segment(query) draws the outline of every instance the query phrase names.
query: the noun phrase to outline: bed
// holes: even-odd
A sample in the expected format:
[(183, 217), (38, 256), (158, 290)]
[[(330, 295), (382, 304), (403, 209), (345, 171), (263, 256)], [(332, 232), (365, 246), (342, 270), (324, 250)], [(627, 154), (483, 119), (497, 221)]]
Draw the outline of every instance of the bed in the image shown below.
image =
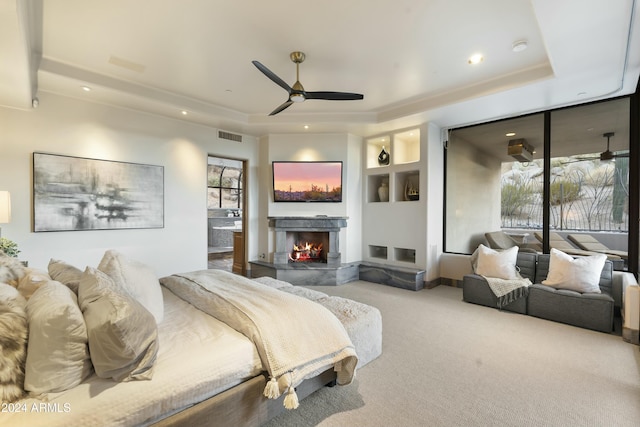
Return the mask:
[[(92, 372), (78, 384), (61, 392), (33, 393), (11, 403), (2, 402), (0, 425), (21, 426), (139, 426), (207, 425), (214, 421), (216, 425), (260, 425), (285, 409), (285, 403), (292, 393), (297, 400), (328, 384), (350, 384), (357, 364), (359, 368), (381, 354), (381, 320), (379, 311), (375, 308), (267, 278), (252, 280), (217, 270), (204, 270), (173, 275), (160, 279), (154, 299), (162, 301), (162, 320), (157, 324), (156, 349), (151, 368), (143, 367), (132, 371), (142, 377), (117, 380), (98, 376), (97, 371), (104, 372), (99, 363), (94, 364)], [(306, 311), (311, 303), (330, 315), (342, 328), (344, 336), (339, 333), (330, 351), (311, 363), (272, 359), (284, 342), (293, 341), (289, 335), (273, 338), (250, 313), (228, 314), (236, 308), (227, 308), (219, 304), (243, 305), (244, 301), (233, 303), (233, 292), (255, 306), (262, 307), (265, 299), (283, 297), (287, 306), (298, 300)], [(119, 268), (140, 283), (150, 277), (149, 269), (113, 251), (109, 255), (119, 259)], [(78, 272), (65, 276), (54, 270), (46, 280), (59, 281), (71, 289), (77, 284)], [(306, 321), (299, 319), (292, 331), (301, 329), (318, 330), (318, 324), (304, 326)], [(41, 292), (31, 279), (28, 304)], [(148, 355), (154, 344), (148, 344), (135, 363), (152, 357)], [(273, 383), (277, 384), (277, 393), (269, 398), (265, 396)], [(281, 306), (272, 318), (283, 318)], [(271, 342), (262, 342), (256, 335), (265, 335)], [(207, 295), (220, 286), (219, 296)], [(84, 308), (81, 290), (78, 306)], [(260, 301), (251, 303), (250, 293)], [(91, 321), (85, 320), (88, 330)], [(288, 408), (294, 411), (297, 404)], [(206, 313), (212, 309), (218, 312)]]

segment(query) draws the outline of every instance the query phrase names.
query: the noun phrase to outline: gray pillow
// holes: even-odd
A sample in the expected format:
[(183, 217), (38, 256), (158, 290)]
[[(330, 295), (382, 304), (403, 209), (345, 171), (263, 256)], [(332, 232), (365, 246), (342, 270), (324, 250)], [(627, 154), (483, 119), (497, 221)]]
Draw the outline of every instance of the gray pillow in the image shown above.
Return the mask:
[(97, 375), (102, 378), (111, 378), (117, 381), (142, 380), (151, 379), (158, 349), (157, 325), (153, 315), (123, 289), (116, 284), (107, 274), (88, 266), (80, 279), (78, 299), (87, 326), (90, 355)]

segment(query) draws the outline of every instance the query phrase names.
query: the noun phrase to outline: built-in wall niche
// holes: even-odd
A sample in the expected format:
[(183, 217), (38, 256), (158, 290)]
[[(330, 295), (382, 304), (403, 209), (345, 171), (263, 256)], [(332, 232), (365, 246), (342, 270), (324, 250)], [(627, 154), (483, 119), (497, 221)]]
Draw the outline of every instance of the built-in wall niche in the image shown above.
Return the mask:
[(390, 197), (389, 192), (389, 174), (377, 174), (375, 175), (369, 175), (367, 185), (367, 202), (388, 202)]
[(393, 134), (393, 146), (392, 159), (393, 164), (404, 164), (420, 161), (420, 129), (414, 129), (412, 130), (406, 131), (399, 133)]
[(369, 245), (369, 257), (371, 258), (383, 260), (387, 260), (388, 254), (388, 250), (386, 246)]
[(410, 171), (396, 173), (395, 177), (394, 200), (397, 201), (415, 201), (419, 200), (420, 194), (420, 189), (419, 185), (420, 177), (419, 171), (415, 170)]
[(415, 264), (416, 260), (416, 250), (407, 248), (394, 248), (394, 257), (396, 261), (405, 262)]
[(380, 162), (379, 157), (383, 150), (388, 154), (390, 159), (391, 149), (391, 140), (390, 136), (385, 135), (369, 139), (366, 144), (367, 150), (366, 156), (367, 162), (367, 168), (384, 167), (389, 165), (390, 163), (383, 164), (386, 162)]

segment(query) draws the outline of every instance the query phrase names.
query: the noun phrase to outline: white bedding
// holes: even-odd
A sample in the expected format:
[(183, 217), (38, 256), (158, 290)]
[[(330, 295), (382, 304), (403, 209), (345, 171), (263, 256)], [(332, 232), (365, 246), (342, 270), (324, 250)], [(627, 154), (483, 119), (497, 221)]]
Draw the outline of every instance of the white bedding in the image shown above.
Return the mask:
[(75, 388), (62, 393), (50, 394), (41, 400), (30, 398), (0, 408), (0, 426), (22, 427), (55, 426), (121, 426), (144, 425), (217, 394), (259, 374), (262, 370), (259, 356), (255, 347), (248, 339), (223, 323), (193, 307), (162, 287), (165, 306), (164, 319), (158, 328), (160, 345), (153, 380), (117, 383), (111, 380), (97, 378), (95, 374)]

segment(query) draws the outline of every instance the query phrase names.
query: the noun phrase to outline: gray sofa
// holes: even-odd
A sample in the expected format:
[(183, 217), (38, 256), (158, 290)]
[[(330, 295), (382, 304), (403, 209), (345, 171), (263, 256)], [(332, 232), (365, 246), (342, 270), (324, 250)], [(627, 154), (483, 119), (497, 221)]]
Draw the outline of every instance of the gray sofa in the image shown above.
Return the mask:
[[(613, 318), (615, 305), (612, 261), (607, 260), (601, 274), (599, 286), (602, 293), (581, 293), (569, 290), (557, 289), (540, 284), (548, 275), (550, 255), (519, 252), (516, 265), (520, 268), (520, 274), (532, 281), (533, 285), (529, 287), (528, 296), (520, 298), (503, 307), (503, 310), (524, 314), (603, 332), (611, 332), (613, 328)], [(491, 307), (497, 307), (497, 299), (484, 278), (475, 274), (464, 275), (463, 282), (463, 301)]]

